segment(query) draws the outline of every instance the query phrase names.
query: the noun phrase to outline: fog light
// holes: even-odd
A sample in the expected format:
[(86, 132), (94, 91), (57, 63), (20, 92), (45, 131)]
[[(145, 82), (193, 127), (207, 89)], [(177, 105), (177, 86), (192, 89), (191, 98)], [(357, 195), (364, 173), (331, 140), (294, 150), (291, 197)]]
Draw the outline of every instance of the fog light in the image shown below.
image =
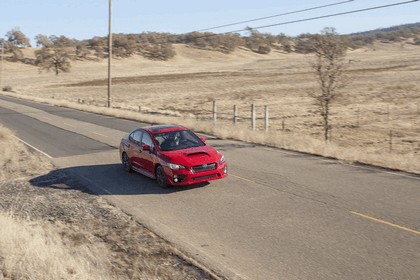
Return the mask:
[(223, 170), (224, 174), (227, 174), (227, 166), (225, 166)]
[(176, 184), (178, 181), (178, 176), (176, 175), (174, 175), (173, 180)]

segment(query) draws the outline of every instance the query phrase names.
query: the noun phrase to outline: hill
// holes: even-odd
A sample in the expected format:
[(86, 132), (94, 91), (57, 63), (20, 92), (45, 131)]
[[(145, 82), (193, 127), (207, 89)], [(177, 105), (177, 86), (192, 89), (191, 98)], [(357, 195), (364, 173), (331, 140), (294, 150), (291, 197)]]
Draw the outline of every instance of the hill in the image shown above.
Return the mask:
[[(226, 137), (261, 143), (301, 151), (336, 157), (344, 160), (368, 163), (419, 173), (420, 132), (419, 127), (420, 81), (412, 78), (420, 75), (419, 47), (408, 42), (390, 43), (377, 42), (368, 46), (348, 51), (346, 61), (351, 84), (342, 91), (342, 98), (333, 106), (331, 142), (326, 145), (322, 141), (321, 119), (307, 93), (317, 89), (317, 85), (309, 65), (313, 55), (275, 51), (268, 54), (259, 54), (242, 47), (229, 54), (199, 49), (183, 44), (173, 44), (178, 55), (167, 61), (155, 61), (139, 56), (113, 59), (113, 72), (112, 107), (131, 111), (132, 118), (146, 118), (150, 122), (163, 122), (182, 123), (193, 128)], [(3, 82), (16, 95), (26, 98), (40, 98), (45, 102), (55, 102), (69, 106), (79, 103), (90, 104), (101, 110), (107, 102), (107, 61), (78, 60), (73, 62), (71, 72), (58, 75), (46, 72), (39, 73), (37, 66), (19, 63), (5, 62)], [(251, 104), (256, 105), (256, 132), (249, 132)], [(212, 118), (212, 101), (217, 102), (219, 127), (215, 128), (209, 122)], [(269, 134), (264, 133), (264, 108), (268, 104), (270, 113)], [(236, 126), (232, 126), (234, 104), (238, 113)], [(167, 120), (158, 119), (165, 116), (176, 118)], [(26, 49), (28, 57), (35, 50)], [(92, 110), (84, 106), (82, 110)]]

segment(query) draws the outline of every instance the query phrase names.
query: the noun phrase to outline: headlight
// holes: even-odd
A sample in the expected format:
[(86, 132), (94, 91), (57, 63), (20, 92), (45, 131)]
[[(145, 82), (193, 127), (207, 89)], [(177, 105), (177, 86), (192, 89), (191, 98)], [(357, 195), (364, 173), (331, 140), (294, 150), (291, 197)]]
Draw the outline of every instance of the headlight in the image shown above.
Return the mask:
[(175, 170), (186, 169), (184, 166), (176, 164), (171, 163), (167, 163), (167, 166), (172, 169)]
[(221, 155), (221, 157), (219, 161), (221, 163), (225, 162), (225, 160), (224, 155)]

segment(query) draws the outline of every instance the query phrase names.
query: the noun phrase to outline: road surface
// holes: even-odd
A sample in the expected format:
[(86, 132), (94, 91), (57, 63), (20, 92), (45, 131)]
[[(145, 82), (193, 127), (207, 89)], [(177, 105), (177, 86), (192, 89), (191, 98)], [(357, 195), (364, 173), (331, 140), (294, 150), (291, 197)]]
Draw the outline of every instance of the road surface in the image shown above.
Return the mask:
[(0, 123), (14, 130), (19, 139), (51, 158), (59, 170), (66, 172), (84, 181), (90, 189), (132, 215), (139, 221), (217, 273), (231, 279), (420, 279), (420, 176), (365, 166), (347, 165), (334, 160), (235, 141), (215, 139), (208, 139), (208, 143), (224, 154), (229, 166), (229, 178), (190, 188), (160, 189), (154, 181), (137, 174), (123, 173), (117, 149), (121, 137), (136, 126), (147, 125), (141, 123), (40, 104), (0, 95)]

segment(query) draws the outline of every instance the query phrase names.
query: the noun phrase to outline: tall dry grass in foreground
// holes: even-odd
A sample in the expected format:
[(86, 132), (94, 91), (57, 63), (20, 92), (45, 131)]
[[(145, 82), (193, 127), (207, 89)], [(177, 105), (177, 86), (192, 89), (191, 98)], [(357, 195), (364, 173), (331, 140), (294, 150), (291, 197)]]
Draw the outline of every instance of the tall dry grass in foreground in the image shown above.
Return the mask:
[(104, 253), (105, 248), (100, 248), (86, 245), (71, 247), (66, 244), (55, 228), (48, 224), (19, 219), (7, 214), (0, 213), (0, 278), (15, 279), (108, 279), (109, 272), (107, 268), (109, 266)]
[[(16, 217), (11, 213), (0, 213), (0, 279), (106, 279), (109, 272), (107, 268), (108, 264), (102, 248), (86, 245), (75, 247), (66, 244), (56, 228), (46, 222), (25, 220)], [(27, 178), (32, 175), (39, 174), (48, 170), (52, 167), (51, 163), (39, 155), (29, 152), (24, 145), (16, 139), (11, 131), (0, 125), (0, 183), (6, 185), (13, 180)]]
[(53, 165), (46, 159), (38, 154), (28, 153), (27, 147), (16, 138), (10, 130), (0, 125), (0, 181), (16, 179), (19, 177), (29, 176), (34, 174), (38, 174), (43, 171), (49, 170)]

